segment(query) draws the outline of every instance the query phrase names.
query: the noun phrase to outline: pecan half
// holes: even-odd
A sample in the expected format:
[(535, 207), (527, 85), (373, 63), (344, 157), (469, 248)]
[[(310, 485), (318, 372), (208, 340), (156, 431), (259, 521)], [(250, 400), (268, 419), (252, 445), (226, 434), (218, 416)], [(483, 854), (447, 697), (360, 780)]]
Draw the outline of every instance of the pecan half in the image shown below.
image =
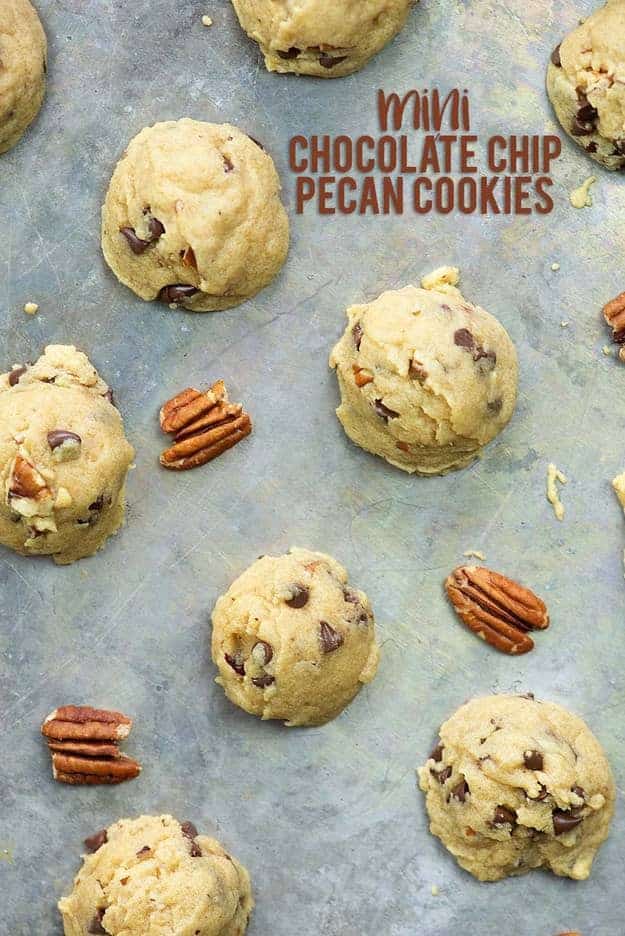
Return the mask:
[(42, 724), (41, 731), (46, 738), (52, 755), (53, 779), (73, 785), (115, 784), (134, 778), (141, 772), (141, 767), (135, 760), (121, 753), (118, 746), (120, 741), (128, 737), (132, 726), (132, 720), (120, 712), (94, 709), (88, 706), (64, 706), (53, 711)]
[(242, 405), (229, 402), (224, 382), (220, 380), (204, 393), (189, 387), (167, 402), (160, 411), (160, 425), (164, 432), (173, 435), (174, 443), (159, 457), (162, 466), (172, 470), (186, 470), (205, 464), (236, 444), (252, 431), (252, 423), (248, 414), (243, 411)]
[(603, 315), (607, 323), (613, 329), (613, 341), (618, 344), (625, 344), (625, 292), (622, 292), (603, 307)]
[(457, 614), (471, 631), (502, 652), (512, 655), (525, 653), (533, 649), (534, 643), (527, 632), (536, 629), (541, 630), (549, 627), (549, 617), (545, 604), (534, 593), (503, 575), (483, 567), (473, 566), (461, 566), (454, 570), (445, 582), (445, 588)]

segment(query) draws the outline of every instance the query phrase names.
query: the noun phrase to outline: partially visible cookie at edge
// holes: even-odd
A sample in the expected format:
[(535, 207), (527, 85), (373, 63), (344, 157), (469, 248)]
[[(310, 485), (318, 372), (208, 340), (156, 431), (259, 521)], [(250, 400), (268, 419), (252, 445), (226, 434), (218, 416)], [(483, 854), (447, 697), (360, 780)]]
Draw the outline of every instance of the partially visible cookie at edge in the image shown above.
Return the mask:
[(47, 68), (47, 42), (44, 30), (36, 10), (28, 0), (3, 0), (0, 4), (0, 155), (15, 146), (38, 114), (44, 100)]

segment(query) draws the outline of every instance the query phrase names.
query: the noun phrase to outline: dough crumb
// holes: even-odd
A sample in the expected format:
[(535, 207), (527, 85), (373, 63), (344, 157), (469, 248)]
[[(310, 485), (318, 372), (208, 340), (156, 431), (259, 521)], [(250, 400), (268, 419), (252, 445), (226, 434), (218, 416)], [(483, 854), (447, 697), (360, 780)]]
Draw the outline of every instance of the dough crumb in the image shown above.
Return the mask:
[(611, 356), (612, 352), (611, 348), (607, 345), (604, 345), (602, 349), (602, 353), (606, 356)]
[(439, 895), (440, 891), (438, 886), (436, 885), (432, 885), (431, 889), (431, 893), (433, 897), (435, 897)]
[(421, 288), (441, 292), (455, 291), (460, 278), (460, 273), (459, 268), (451, 266), (443, 266), (436, 269), (421, 279)]
[(573, 207), (577, 209), (581, 209), (585, 207), (591, 207), (593, 203), (590, 193), (590, 188), (596, 181), (596, 177), (591, 176), (585, 180), (580, 187), (571, 192), (570, 197), (570, 202)]
[(24, 305), (23, 310), (26, 314), (31, 315), (35, 315), (38, 311), (39, 307), (37, 303), (30, 301)]
[(202, 23), (205, 27), (209, 27), (213, 25), (213, 21), (211, 17), (205, 14), (202, 18)]
[(560, 270), (560, 265), (558, 262), (554, 262), (551, 266), (551, 270), (554, 272), (556, 272)]
[(568, 327), (570, 323), (568, 322), (570, 321), (562, 320), (560, 324), (561, 327), (564, 328)]
[(565, 512), (564, 506), (561, 502), (556, 482), (565, 485), (568, 481), (567, 477), (557, 468), (555, 464), (551, 463), (548, 467), (547, 474), (547, 498), (549, 502), (553, 507), (555, 516), (559, 521), (563, 520)]
[[(625, 512), (625, 471), (623, 473), (614, 478), (612, 482), (612, 485), (616, 494), (620, 504)], [(625, 552), (624, 550), (623, 560), (625, 566)]]
[(470, 557), (476, 558), (483, 562), (486, 558), (483, 552), (478, 550), (468, 549), (463, 554), (464, 557), (472, 558)]

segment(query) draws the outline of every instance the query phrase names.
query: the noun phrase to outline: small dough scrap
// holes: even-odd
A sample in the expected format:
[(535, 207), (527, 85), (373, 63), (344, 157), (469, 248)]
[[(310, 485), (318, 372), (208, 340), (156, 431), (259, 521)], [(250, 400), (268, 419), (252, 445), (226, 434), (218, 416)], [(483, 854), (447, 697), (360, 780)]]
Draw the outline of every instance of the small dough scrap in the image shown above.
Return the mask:
[(566, 133), (595, 160), (610, 170), (625, 169), (625, 0), (609, 0), (606, 4), (591, 15), (569, 34), (554, 52), (547, 71), (547, 90), (557, 116)]
[(50, 345), (34, 365), (16, 366), (0, 378), (0, 543), (25, 556), (51, 555), (57, 564), (67, 564), (95, 553), (124, 521), (126, 476), (134, 457), (134, 450), (125, 437), (121, 416), (112, 402), (110, 390), (85, 355), (72, 346)]
[(249, 875), (245, 868), (229, 855), (216, 840), (199, 834), (191, 823), (180, 823), (170, 815), (120, 819), (101, 834), (105, 841), (94, 853), (84, 856), (83, 865), (70, 894), (59, 902), (65, 936), (87, 936), (92, 933), (104, 933), (114, 936), (241, 936), (245, 933), (253, 905)]
[(264, 556), (252, 564), (217, 602), (213, 612), (212, 655), (220, 673), (217, 680), (231, 701), (248, 712), (266, 719), (283, 719), (288, 726), (320, 725), (336, 717), (355, 697), (362, 685), (372, 680), (378, 668), (379, 650), (375, 635), (373, 612), (366, 594), (349, 586), (346, 571), (337, 561), (322, 553), (292, 547), (288, 554), (276, 557)]
[(276, 0), (232, 0), (241, 25), (246, 32), (260, 47), (268, 71), (283, 73), (290, 72), (326, 78), (335, 78), (351, 74), (361, 68), (404, 28), (413, 0), (303, 0), (293, 3), (276, 2)]
[(610, 767), (600, 744), (583, 721), (557, 704), (537, 701), (531, 696), (497, 695), (472, 700), (458, 709), (440, 728), (440, 742), (418, 772), (430, 820), (430, 828), (463, 868), (482, 881), (493, 881), (543, 866), (558, 875), (580, 880), (588, 877), (598, 848), (607, 837), (614, 809), (615, 787)]
[(559, 470), (555, 464), (549, 463), (547, 473), (547, 485), (546, 492), (548, 501), (552, 505), (556, 518), (560, 521), (564, 520), (565, 509), (560, 499), (559, 491), (556, 482), (564, 485), (568, 483), (568, 478)]
[(585, 180), (580, 187), (571, 192), (569, 199), (572, 206), (577, 209), (581, 209), (587, 207), (592, 207), (593, 202), (590, 193), (590, 188), (596, 181), (596, 177), (591, 176)]
[(39, 16), (29, 0), (1, 0), (0, 5), (0, 153), (4, 153), (16, 145), (39, 112), (44, 99), (47, 67), (47, 41)]
[(141, 131), (130, 143), (113, 174), (102, 211), (102, 247), (106, 261), (119, 280), (146, 301), (158, 299), (168, 305), (198, 312), (219, 310), (238, 305), (268, 285), (278, 273), (286, 258), (289, 240), (289, 222), (280, 198), (280, 182), (273, 160), (257, 142), (233, 126), (183, 119), (154, 125)]
[(330, 366), (336, 369), (342, 401), (336, 413), (347, 435), (359, 446), (382, 457), (400, 469), (425, 475), (440, 474), (469, 465), (509, 422), (516, 404), (518, 372), (516, 350), (504, 327), (489, 313), (467, 301), (456, 287), (458, 270), (445, 266), (421, 281), (429, 288), (410, 286), (386, 292), (370, 303), (349, 307), (347, 329), (331, 353)]

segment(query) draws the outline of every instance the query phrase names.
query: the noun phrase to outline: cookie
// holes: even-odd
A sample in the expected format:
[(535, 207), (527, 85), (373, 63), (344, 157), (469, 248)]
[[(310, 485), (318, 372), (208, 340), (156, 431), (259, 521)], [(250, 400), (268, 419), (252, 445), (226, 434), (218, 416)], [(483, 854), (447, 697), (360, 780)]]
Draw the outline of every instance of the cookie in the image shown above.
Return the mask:
[(280, 199), (280, 184), (275, 165), (262, 146), (235, 127), (184, 119), (162, 123), (143, 130), (132, 140), (114, 172), (102, 211), (102, 247), (105, 259), (117, 278), (144, 300), (155, 300), (194, 311), (210, 311), (230, 308), (255, 295), (272, 281), (283, 265), (288, 251), (289, 223)]
[(515, 349), (504, 327), (490, 314), (466, 300), (455, 286), (458, 273), (454, 268), (442, 268), (422, 281), (423, 288), (412, 286), (386, 292), (370, 303), (349, 307), (347, 329), (330, 356), (330, 366), (336, 369), (342, 401), (336, 413), (351, 441), (403, 470), (424, 475), (440, 474), (469, 465), (508, 423), (515, 408), (517, 388), (517, 359)]
[(67, 564), (96, 552), (123, 523), (125, 508), (125, 480), (134, 456), (133, 449), (126, 439), (120, 414), (113, 404), (110, 390), (85, 355), (72, 346), (50, 345), (35, 364), (15, 368), (0, 378), (0, 543), (25, 556), (51, 555), (57, 564)]
[(213, 612), (212, 655), (220, 674), (217, 680), (231, 701), (246, 711), (262, 718), (283, 720), (289, 726), (320, 725), (336, 717), (355, 697), (362, 685), (371, 681), (378, 669), (379, 651), (375, 635), (373, 614), (367, 596), (349, 586), (345, 569), (330, 556), (293, 547), (287, 555), (261, 557), (240, 576), (217, 602)]
[(190, 822), (181, 823), (169, 815), (120, 820), (85, 842), (92, 854), (86, 856), (71, 893), (59, 902), (65, 936), (87, 936), (91, 934), (123, 934), (127, 936), (167, 936), (187, 934), (197, 936), (241, 936), (246, 930), (253, 903), (248, 872), (213, 839), (199, 834)]
[(625, 2), (621, 0), (608, 0), (607, 4), (594, 13), (566, 37), (553, 53), (547, 70), (547, 90), (557, 116), (565, 132), (595, 160), (610, 170), (625, 169)]
[(295, 4), (277, 3), (273, 0), (233, 0), (233, 4), (242, 27), (250, 37), (259, 44), (268, 71), (285, 73), (290, 72), (326, 78), (342, 77), (358, 70), (398, 34), (405, 25), (413, 0), (303, 0)]
[(438, 837), (463, 868), (482, 881), (493, 881), (541, 867), (577, 880), (588, 878), (596, 852), (608, 834), (614, 806), (615, 786), (603, 749), (584, 722), (557, 704), (536, 701), (532, 696), (496, 695), (475, 699), (462, 706), (440, 729), (440, 740), (424, 766), (418, 770), (421, 789), (425, 792), (431, 832)]
[(0, 154), (15, 146), (39, 112), (44, 99), (47, 67), (47, 41), (41, 22), (34, 8), (28, 0), (3, 0), (0, 4)]

